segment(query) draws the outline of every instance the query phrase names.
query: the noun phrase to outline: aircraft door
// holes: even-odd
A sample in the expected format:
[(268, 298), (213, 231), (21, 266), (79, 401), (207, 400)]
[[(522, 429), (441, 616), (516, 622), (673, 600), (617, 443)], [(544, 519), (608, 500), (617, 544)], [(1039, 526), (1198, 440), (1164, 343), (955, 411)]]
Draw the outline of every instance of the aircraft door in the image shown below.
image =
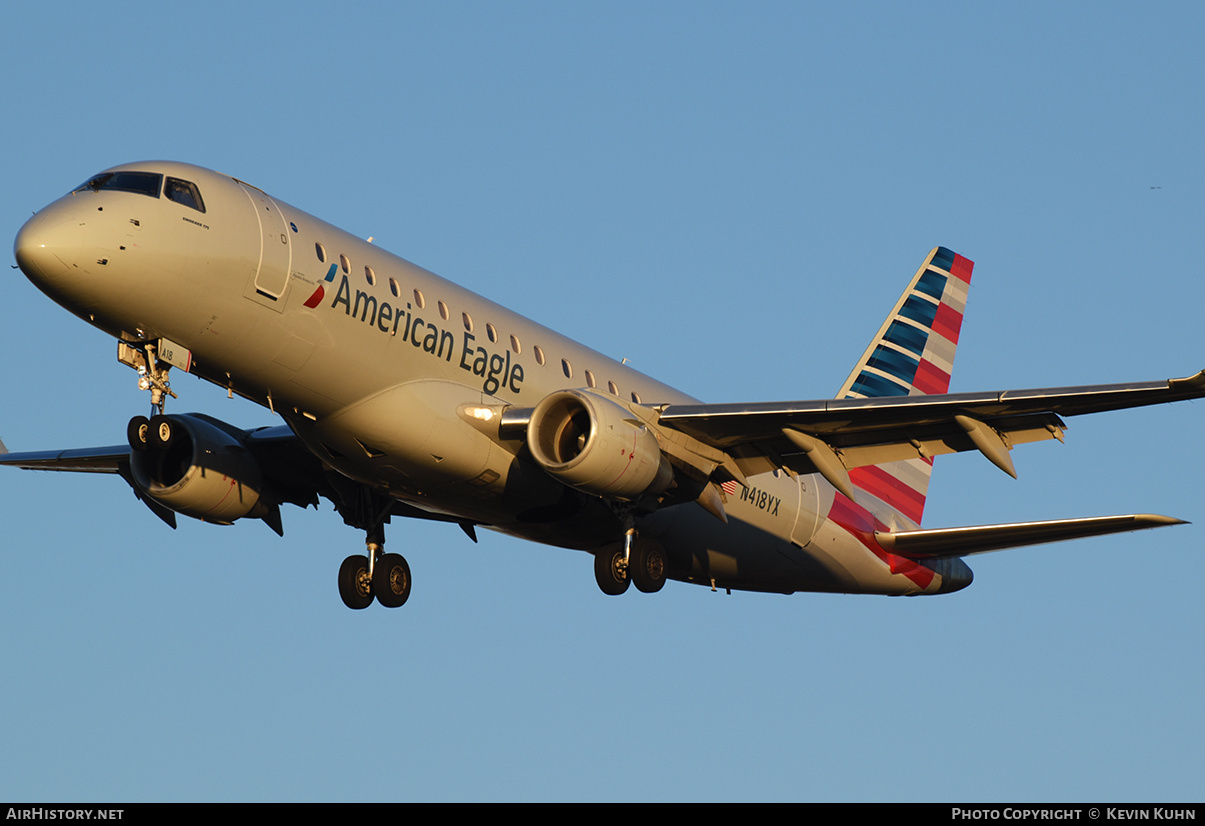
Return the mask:
[(796, 481), (796, 486), (799, 492), (798, 506), (794, 523), (791, 532), (791, 542), (801, 548), (807, 545), (815, 534), (820, 521), (819, 487), (816, 483), (816, 477), (811, 475), (800, 475)]
[(291, 245), (289, 229), (281, 212), (275, 203), (266, 193), (240, 182), (250, 200), (256, 217), (260, 242), (259, 258), (256, 270), (245, 290), (245, 296), (279, 312), (283, 311), (283, 297), (286, 290), (291, 269)]

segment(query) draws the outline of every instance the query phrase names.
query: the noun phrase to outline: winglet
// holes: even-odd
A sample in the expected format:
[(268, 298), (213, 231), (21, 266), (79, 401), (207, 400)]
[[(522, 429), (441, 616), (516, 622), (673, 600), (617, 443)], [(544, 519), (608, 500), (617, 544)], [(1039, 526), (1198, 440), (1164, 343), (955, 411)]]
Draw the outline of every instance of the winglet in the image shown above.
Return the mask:
[(1181, 379), (1171, 379), (1168, 383), (1170, 388), (1174, 390), (1186, 389), (1197, 390), (1205, 390), (1205, 369), (1192, 376)]
[(4, 455), (10, 452), (4, 444), (2, 440), (0, 440), (0, 455)]

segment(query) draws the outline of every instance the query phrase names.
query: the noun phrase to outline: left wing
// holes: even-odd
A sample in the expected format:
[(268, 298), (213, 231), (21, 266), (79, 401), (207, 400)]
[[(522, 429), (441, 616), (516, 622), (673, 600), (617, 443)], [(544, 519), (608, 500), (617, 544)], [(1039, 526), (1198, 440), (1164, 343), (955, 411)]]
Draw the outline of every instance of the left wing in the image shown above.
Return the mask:
[(1205, 370), (1190, 377), (1155, 382), (996, 392), (823, 400), (782, 403), (669, 405), (661, 409), (657, 424), (674, 429), (732, 456), (742, 472), (748, 474), (783, 467), (802, 473), (820, 472), (840, 489), (849, 485), (842, 471), (857, 467), (975, 449), (1015, 477), (1008, 453), (1014, 444), (1062, 437), (1065, 423), (1059, 418), (1205, 397)]

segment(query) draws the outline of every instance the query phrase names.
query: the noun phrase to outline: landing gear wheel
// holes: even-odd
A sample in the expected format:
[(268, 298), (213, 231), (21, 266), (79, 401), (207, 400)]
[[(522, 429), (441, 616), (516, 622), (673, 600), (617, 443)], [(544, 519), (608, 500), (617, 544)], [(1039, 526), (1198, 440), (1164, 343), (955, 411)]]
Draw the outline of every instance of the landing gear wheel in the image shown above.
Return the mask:
[(149, 420), (150, 438), (149, 442), (153, 447), (166, 448), (174, 441), (176, 434), (176, 425), (168, 416), (156, 415)]
[(143, 416), (134, 416), (127, 425), (127, 437), (130, 447), (136, 451), (145, 451), (150, 447), (151, 431), (149, 420)]
[(624, 549), (622, 544), (617, 546), (609, 546), (595, 552), (594, 559), (594, 572), (598, 586), (606, 595), (621, 595), (629, 588), (630, 580), (627, 571), (624, 567)]
[(654, 593), (660, 590), (665, 583), (666, 578), (667, 562), (664, 550), (657, 542), (636, 540), (633, 544), (628, 567), (629, 577), (638, 590), (645, 593)]
[(338, 581), (340, 596), (347, 607), (358, 610), (366, 608), (373, 602), (373, 594), (368, 573), (368, 557), (363, 555), (353, 555), (344, 560), (339, 570)]
[(411, 574), (407, 563), (402, 555), (389, 553), (384, 555), (375, 563), (371, 587), (372, 592), (381, 605), (391, 608), (399, 607), (407, 601), (411, 588)]

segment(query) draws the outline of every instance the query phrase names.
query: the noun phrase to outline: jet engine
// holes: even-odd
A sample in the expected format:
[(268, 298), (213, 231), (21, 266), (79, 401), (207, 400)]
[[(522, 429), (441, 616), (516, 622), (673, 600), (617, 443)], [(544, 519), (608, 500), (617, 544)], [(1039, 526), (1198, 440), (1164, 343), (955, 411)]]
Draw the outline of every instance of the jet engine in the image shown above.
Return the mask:
[(242, 443), (238, 431), (216, 420), (195, 414), (133, 419), (130, 426), (131, 461), (130, 468), (134, 483), (147, 496), (172, 510), (203, 521), (227, 525), (243, 516), (262, 517), (270, 510), (261, 500), (263, 477), (258, 463)]
[(647, 425), (618, 403), (588, 392), (567, 390), (551, 394), (536, 406), (529, 421), (526, 441), (534, 460), (548, 473), (563, 484), (592, 495), (623, 501), (634, 501), (646, 495), (656, 495), (664, 491), (673, 479), (672, 466), (663, 455), (656, 437)]

